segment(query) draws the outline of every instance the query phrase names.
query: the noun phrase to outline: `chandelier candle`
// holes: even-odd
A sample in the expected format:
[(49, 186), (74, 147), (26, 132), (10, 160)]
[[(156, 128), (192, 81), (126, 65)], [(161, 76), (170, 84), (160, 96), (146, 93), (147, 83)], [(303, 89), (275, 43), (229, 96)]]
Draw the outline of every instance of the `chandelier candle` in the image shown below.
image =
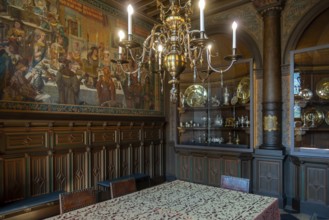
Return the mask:
[(129, 4), (127, 9), (128, 13), (128, 39), (132, 34), (132, 15), (134, 11), (132, 6)]
[(237, 23), (234, 21), (232, 25), (233, 32), (232, 41), (233, 55), (235, 53), (236, 45), (236, 35)]
[(204, 0), (200, 0), (199, 2), (200, 14), (200, 32), (204, 32), (205, 31), (204, 22), (204, 14), (205, 2)]

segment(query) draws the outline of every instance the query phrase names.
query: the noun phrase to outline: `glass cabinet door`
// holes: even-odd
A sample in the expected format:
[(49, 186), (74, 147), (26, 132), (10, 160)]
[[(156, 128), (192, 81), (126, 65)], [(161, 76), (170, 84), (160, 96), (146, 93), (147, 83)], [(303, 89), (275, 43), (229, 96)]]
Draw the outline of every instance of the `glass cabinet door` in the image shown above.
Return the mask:
[(319, 154), (322, 156), (329, 156), (329, 57), (329, 45), (314, 47), (291, 52), (291, 104), (291, 127), (293, 128), (292, 143), (292, 154), (301, 154), (314, 155)]
[(177, 145), (193, 146), (217, 148), (235, 150), (247, 149), (248, 150), (252, 148), (252, 135), (253, 121), (252, 117), (253, 101), (252, 59), (238, 61), (231, 70), (222, 75), (219, 73), (212, 73), (207, 78), (207, 74), (201, 73), (195, 78), (192, 73), (185, 73), (181, 76), (180, 85), (180, 94), (177, 111), (178, 111), (177, 130)]

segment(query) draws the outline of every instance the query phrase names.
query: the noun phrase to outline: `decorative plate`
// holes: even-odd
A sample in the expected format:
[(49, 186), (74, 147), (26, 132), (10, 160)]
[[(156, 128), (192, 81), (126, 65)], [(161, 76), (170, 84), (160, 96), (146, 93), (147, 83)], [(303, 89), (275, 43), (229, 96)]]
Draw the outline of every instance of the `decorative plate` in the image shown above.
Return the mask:
[(249, 102), (250, 96), (250, 79), (249, 77), (246, 77), (242, 78), (238, 85), (237, 90), (237, 96), (240, 102), (240, 103), (245, 104)]
[(187, 106), (188, 105), (191, 107), (204, 107), (206, 103), (207, 99), (207, 93), (206, 89), (203, 86), (195, 84), (190, 86), (185, 90), (184, 94), (186, 99)]
[(322, 99), (329, 99), (329, 78), (325, 78), (321, 79), (321, 80), (317, 82), (316, 87), (316, 92), (318, 96)]
[(324, 119), (324, 113), (320, 110), (313, 108), (305, 110), (304, 115), (303, 113), (302, 119), (307, 126), (310, 127), (317, 127), (323, 123)]

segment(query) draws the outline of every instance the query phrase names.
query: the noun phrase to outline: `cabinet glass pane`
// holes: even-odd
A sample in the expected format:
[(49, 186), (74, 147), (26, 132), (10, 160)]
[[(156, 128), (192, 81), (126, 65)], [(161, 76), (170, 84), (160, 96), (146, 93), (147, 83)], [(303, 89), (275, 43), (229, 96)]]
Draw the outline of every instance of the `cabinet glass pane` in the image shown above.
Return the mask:
[(292, 77), (292, 97), (293, 101), (291, 104), (292, 108), (293, 128), (294, 133), (293, 138), (293, 153), (311, 153), (325, 155), (329, 155), (329, 58), (329, 45), (322, 46), (295, 51), (292, 51), (291, 55), (292, 61), (291, 69)]
[(252, 129), (253, 125), (252, 118), (253, 87), (251, 74), (252, 60), (249, 59), (240, 61), (229, 71), (222, 75), (219, 73), (212, 73), (208, 79), (203, 81), (206, 75), (202, 75), (194, 80), (193, 73), (184, 73), (179, 84), (180, 94), (180, 99), (178, 103), (177, 138), (177, 145), (183, 145), (217, 147), (235, 149), (250, 149), (252, 145), (251, 138)]

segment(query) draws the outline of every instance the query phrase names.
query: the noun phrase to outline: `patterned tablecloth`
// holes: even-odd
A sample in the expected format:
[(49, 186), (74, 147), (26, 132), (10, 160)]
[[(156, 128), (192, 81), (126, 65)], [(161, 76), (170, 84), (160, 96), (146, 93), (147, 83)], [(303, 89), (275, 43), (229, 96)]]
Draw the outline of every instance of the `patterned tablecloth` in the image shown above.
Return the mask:
[(176, 180), (171, 182), (160, 185), (117, 198), (103, 202), (73, 211), (51, 218), (52, 219), (137, 219), (143, 219), (147, 220), (152, 219), (225, 219), (239, 219), (241, 220), (254, 219), (258, 220), (263, 219), (273, 220), (280, 219), (278, 203), (278, 199), (274, 198), (245, 193), (209, 186)]

